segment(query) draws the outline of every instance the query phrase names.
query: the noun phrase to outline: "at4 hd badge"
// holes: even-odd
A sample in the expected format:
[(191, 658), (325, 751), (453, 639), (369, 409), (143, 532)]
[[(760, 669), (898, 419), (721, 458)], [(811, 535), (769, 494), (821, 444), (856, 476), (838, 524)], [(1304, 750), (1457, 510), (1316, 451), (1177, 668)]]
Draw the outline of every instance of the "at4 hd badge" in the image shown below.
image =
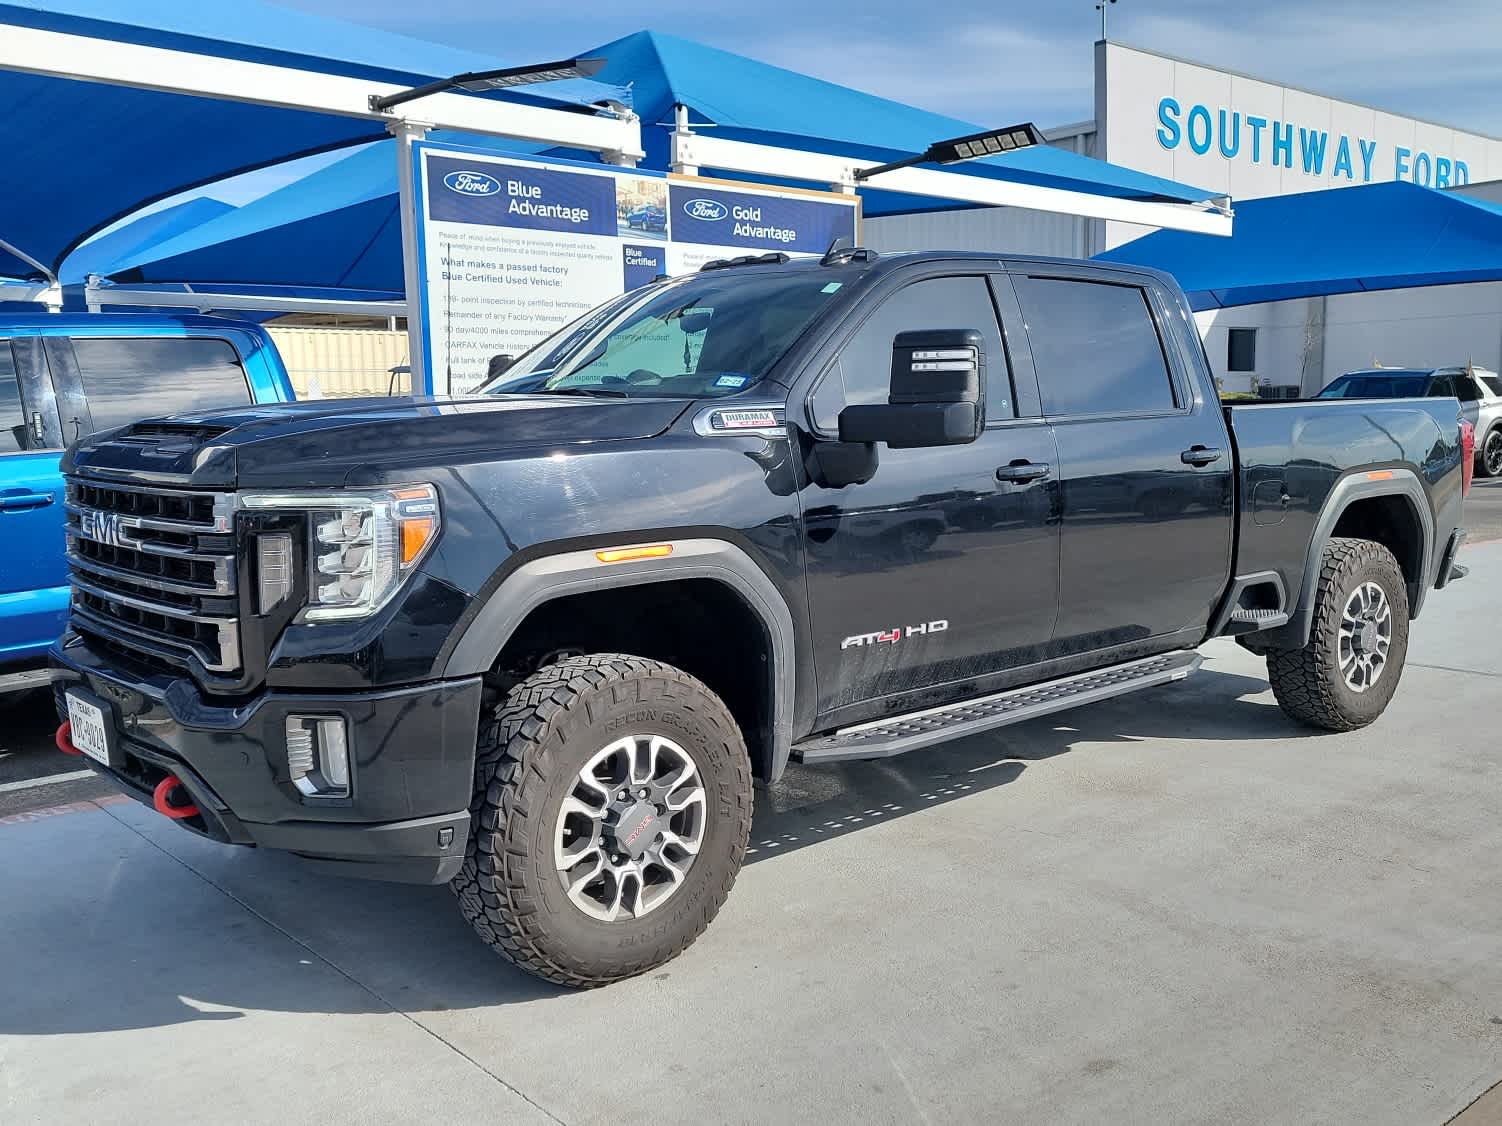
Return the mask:
[(841, 649), (886, 643), (894, 644), (904, 639), (947, 631), (949, 627), (948, 621), (941, 619), (913, 625), (846, 637), (841, 643)]

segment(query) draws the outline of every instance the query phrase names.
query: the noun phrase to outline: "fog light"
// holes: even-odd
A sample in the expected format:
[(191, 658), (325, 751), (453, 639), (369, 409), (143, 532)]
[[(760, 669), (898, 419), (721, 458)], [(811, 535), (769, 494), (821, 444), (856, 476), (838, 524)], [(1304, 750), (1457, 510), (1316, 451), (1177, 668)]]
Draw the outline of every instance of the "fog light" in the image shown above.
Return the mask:
[(342, 718), (290, 715), (286, 719), (285, 732), (288, 769), (291, 781), (303, 795), (322, 797), (347, 797), (350, 791), (350, 775), (345, 722)]

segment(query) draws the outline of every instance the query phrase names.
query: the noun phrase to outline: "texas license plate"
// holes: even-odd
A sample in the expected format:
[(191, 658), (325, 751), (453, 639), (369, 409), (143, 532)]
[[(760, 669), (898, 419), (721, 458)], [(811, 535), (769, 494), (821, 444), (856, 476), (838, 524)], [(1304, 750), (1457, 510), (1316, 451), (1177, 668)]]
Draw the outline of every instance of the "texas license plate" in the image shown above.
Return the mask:
[(66, 699), (71, 731), (70, 737), (73, 744), (86, 755), (105, 766), (113, 765), (113, 726), (100, 706), (80, 697), (72, 692), (67, 692)]

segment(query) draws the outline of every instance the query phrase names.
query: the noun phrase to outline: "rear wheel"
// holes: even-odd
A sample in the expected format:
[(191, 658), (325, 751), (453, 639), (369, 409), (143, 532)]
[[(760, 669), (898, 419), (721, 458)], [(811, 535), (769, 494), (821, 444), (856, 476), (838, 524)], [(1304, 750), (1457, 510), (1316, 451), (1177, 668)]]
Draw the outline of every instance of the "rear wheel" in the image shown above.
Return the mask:
[(1280, 707), (1289, 715), (1309, 725), (1333, 731), (1347, 731), (1366, 726), (1382, 714), (1396, 690), (1404, 666), (1408, 637), (1408, 603), (1405, 582), (1397, 561), (1385, 546), (1368, 540), (1333, 538), (1323, 550), (1309, 643), (1299, 649), (1271, 649), (1267, 656), (1270, 681)]
[(1502, 426), (1496, 426), (1487, 434), (1476, 457), (1476, 471), (1478, 476), (1490, 478), (1502, 475)]
[(749, 760), (739, 730), (724, 704), (703, 684), (672, 666), (631, 656), (599, 654), (568, 658), (542, 669), (488, 705), (479, 740), (471, 832), (463, 867), (453, 883), (463, 914), (487, 943), (523, 969), (560, 985), (595, 987), (641, 973), (676, 956), (699, 936), (723, 904), (742, 862), (749, 834), (752, 800)]

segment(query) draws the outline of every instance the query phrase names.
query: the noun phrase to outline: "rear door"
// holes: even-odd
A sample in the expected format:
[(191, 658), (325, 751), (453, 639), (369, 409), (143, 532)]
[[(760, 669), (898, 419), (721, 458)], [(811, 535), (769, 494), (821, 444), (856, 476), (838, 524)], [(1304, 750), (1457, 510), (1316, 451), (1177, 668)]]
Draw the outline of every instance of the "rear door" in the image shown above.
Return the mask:
[(68, 598), (64, 552), (62, 480), (59, 469), (61, 437), (53, 393), (40, 340), (34, 338), (0, 339), (0, 545), (0, 667), (38, 659), (65, 626)]
[(1053, 654), (1064, 657), (1204, 630), (1228, 579), (1231, 558), (1233, 456), (1219, 402), (1205, 402), (1179, 330), (1166, 331), (1173, 309), (1150, 282), (1125, 273), (1120, 282), (1054, 267), (1012, 276), (1027, 330), (1045, 415), (1056, 436), (1062, 485), (1061, 569)]
[(1477, 429), (1478, 449), (1482, 436), (1480, 432), (1483, 394), (1473, 377), (1461, 371), (1452, 377), (1454, 387), (1453, 392), (1460, 403), (1462, 415)]

